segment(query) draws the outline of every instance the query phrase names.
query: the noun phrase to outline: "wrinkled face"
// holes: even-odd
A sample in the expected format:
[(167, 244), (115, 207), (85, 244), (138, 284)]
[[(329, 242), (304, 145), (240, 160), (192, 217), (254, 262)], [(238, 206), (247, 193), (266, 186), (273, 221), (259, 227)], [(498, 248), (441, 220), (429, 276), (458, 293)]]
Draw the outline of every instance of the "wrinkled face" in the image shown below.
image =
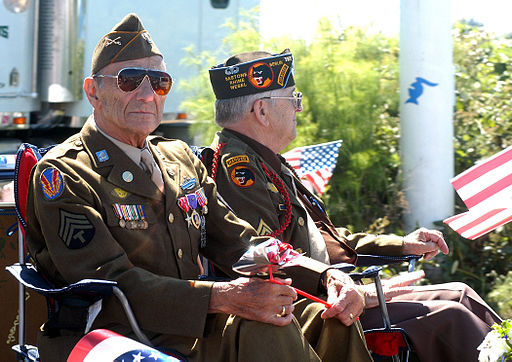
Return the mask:
[[(271, 133), (278, 137), (278, 142), (280, 143), (279, 150), (280, 151), (290, 144), (296, 137), (296, 113), (300, 111), (296, 109), (294, 99), (272, 99), (271, 115)], [(293, 97), (293, 93), (296, 87), (287, 87), (279, 93), (279, 96)]]
[[(115, 78), (106, 78), (96, 79), (98, 103), (95, 107), (95, 118), (98, 125), (104, 132), (121, 141), (141, 148), (147, 136), (157, 128), (161, 121), (166, 97), (155, 94), (147, 76), (133, 92), (124, 92), (119, 89)], [(115, 63), (110, 64), (102, 69), (100, 73), (106, 75), (117, 75), (120, 70), (127, 67), (139, 67), (160, 70), (165, 70), (165, 65), (160, 55)]]

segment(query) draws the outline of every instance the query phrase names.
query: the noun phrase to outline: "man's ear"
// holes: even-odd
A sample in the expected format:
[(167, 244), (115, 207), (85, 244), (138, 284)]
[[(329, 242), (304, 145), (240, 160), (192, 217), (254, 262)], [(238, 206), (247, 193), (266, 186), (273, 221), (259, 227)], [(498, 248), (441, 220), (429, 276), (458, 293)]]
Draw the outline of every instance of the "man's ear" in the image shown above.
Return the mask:
[(256, 119), (262, 126), (266, 127), (269, 125), (269, 121), (267, 116), (268, 112), (267, 103), (260, 99), (257, 99), (253, 104), (253, 112)]
[(84, 79), (84, 83), (83, 88), (86, 95), (91, 105), (96, 109), (99, 104), (98, 92), (98, 88), (97, 84), (92, 77), (88, 77)]

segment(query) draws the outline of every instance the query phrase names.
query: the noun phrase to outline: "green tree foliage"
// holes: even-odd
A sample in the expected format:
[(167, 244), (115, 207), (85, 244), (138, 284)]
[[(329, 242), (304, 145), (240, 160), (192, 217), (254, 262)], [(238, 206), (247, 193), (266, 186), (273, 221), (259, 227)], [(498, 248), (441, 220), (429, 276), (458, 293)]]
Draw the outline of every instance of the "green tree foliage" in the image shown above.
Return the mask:
[[(201, 76), (181, 83), (192, 94), (184, 106), (198, 121), (192, 129), (193, 135), (202, 134), (201, 144), (209, 144), (217, 128), (213, 122), (213, 96), (206, 69), (225, 60), (227, 55), (257, 49), (246, 44), (260, 44), (257, 48), (277, 52), (290, 47), (295, 57), (295, 72), (296, 86), (304, 95), (304, 111), (298, 115), (298, 137), (289, 147), (343, 139), (338, 164), (324, 197), (331, 217), (336, 225), (346, 226), (355, 231), (402, 234), (401, 218), (405, 204), (400, 182), (400, 161), (398, 149), (399, 130), (398, 39), (379, 34), (370, 34), (360, 27), (337, 30), (326, 20), (320, 20), (317, 33), (311, 44), (287, 38), (264, 40), (258, 35), (255, 18), (248, 17), (236, 30), (233, 24), (226, 24), (234, 31), (225, 40), (222, 48), (214, 54), (195, 54), (191, 48), (188, 61), (203, 70)], [(512, 88), (512, 53), (511, 40), (506, 38), (498, 39), (483, 31), (478, 24), (461, 22), (454, 27), (454, 61), (456, 73), (456, 103), (454, 111), (454, 145), (456, 174), (512, 144), (512, 111), (510, 99)], [(484, 296), (493, 288), (496, 280), (500, 280), (493, 300), (503, 305), (500, 295), (506, 294), (503, 281), (512, 261), (512, 226), (508, 225), (475, 241), (466, 240), (440, 223), (451, 250), (450, 256), (438, 256), (434, 262), (426, 263), (424, 267), (431, 282), (458, 280), (465, 281)], [(457, 212), (466, 211), (465, 206), (458, 199)]]

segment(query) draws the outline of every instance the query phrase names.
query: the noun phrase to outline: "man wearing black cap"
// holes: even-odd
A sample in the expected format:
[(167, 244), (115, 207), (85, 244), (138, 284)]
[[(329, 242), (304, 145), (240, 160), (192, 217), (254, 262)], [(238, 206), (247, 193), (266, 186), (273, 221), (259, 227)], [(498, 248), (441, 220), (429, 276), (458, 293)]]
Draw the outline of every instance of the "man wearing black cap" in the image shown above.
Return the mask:
[[(226, 274), (233, 275), (231, 267), (251, 244), (266, 241), (269, 237), (259, 237), (250, 225), (234, 216), (217, 198), (216, 188), (202, 164), (183, 142), (148, 136), (160, 124), (165, 98), (172, 85), (172, 78), (166, 71), (162, 55), (136, 15), (131, 13), (100, 40), (94, 51), (91, 76), (84, 80), (84, 91), (95, 111), (80, 132), (54, 148), (37, 164), (29, 187), (27, 244), (39, 270), (58, 287), (86, 278), (114, 280), (125, 293), (140, 325), (154, 346), (174, 349), (187, 356), (190, 361), (270, 361), (274, 360), (319, 361), (318, 353), (339, 360), (370, 361), (359, 324), (353, 320), (363, 309), (363, 299), (349, 278), (341, 294), (332, 300), (333, 306), (327, 311), (311, 302), (299, 319), (302, 324), (315, 320), (315, 329), (300, 326), (292, 314), (297, 296), (290, 279), (279, 279), (283, 284), (279, 285), (258, 279), (239, 278), (229, 282), (196, 281), (200, 271), (198, 252), (214, 261)], [(42, 327), (38, 347), (43, 361), (63, 361), (84, 332), (88, 314), (86, 308), (63, 304), (58, 317)], [(119, 304), (114, 298), (107, 298), (91, 329), (107, 328), (123, 335), (134, 337)], [(336, 280), (342, 280), (344, 274), (312, 259), (310, 268), (302, 271), (318, 289), (321, 280), (330, 286), (330, 276), (339, 274)], [(264, 85), (270, 75), (255, 68), (252, 81)], [(321, 320), (325, 317), (342, 315), (346, 325)], [(326, 343), (331, 337), (338, 339), (336, 344)]]
[[(404, 255), (409, 254), (424, 255), (427, 260), (434, 257), (440, 249), (446, 255), (448, 248), (440, 232), (422, 228), (404, 237), (389, 235), (351, 234), (346, 228), (336, 228), (325, 212), (325, 205), (304, 186), (293, 170), (279, 154), (296, 136), (296, 113), (302, 111), (302, 94), (295, 92), (292, 55), (289, 49), (280, 54), (258, 51), (242, 53), (231, 57), (224, 63), (210, 69), (210, 79), (217, 99), (215, 103), (215, 122), (224, 129), (216, 135), (210, 148), (203, 151), (203, 159), (216, 183), (220, 194), (237, 216), (247, 220), (257, 231), (259, 235), (268, 235), (279, 238), (307, 255), (326, 264), (344, 262), (357, 263), (357, 254)], [(479, 353), (476, 349), (494, 322), (500, 322), (500, 318), (471, 288), (461, 282), (431, 286), (402, 288), (399, 282), (395, 288), (392, 282), (386, 298), (394, 300), (388, 306), (392, 323), (405, 329), (412, 341), (414, 348), (422, 361), (441, 361), (476, 360)], [(377, 308), (367, 308), (360, 320), (366, 329), (382, 327), (382, 320)], [(375, 306), (374, 298), (368, 294), (371, 290), (366, 286), (362, 290), (367, 297), (367, 306)], [(308, 281), (295, 276), (293, 283), (301, 286)]]

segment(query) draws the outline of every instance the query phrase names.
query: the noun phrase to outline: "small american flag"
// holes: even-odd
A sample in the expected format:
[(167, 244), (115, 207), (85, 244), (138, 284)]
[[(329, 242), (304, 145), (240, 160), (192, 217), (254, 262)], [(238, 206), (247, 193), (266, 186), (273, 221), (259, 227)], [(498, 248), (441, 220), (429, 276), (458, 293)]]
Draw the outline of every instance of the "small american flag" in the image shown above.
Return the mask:
[(511, 221), (512, 217), (512, 146), (472, 167), (453, 178), (450, 181), (469, 210), (464, 213), (450, 217), (443, 221), (463, 237), (473, 240)]
[(101, 361), (124, 362), (141, 362), (141, 360), (159, 362), (180, 362), (184, 360), (173, 356), (164, 354), (153, 348), (128, 338), (106, 329), (99, 329), (90, 332), (81, 339), (75, 346), (68, 357), (67, 362), (92, 362)]
[(327, 184), (331, 177), (337, 162), (338, 155), (342, 140), (338, 140), (321, 144), (299, 147), (283, 154), (285, 158), (296, 171), (301, 178), (312, 186), (320, 196), (325, 190)]

